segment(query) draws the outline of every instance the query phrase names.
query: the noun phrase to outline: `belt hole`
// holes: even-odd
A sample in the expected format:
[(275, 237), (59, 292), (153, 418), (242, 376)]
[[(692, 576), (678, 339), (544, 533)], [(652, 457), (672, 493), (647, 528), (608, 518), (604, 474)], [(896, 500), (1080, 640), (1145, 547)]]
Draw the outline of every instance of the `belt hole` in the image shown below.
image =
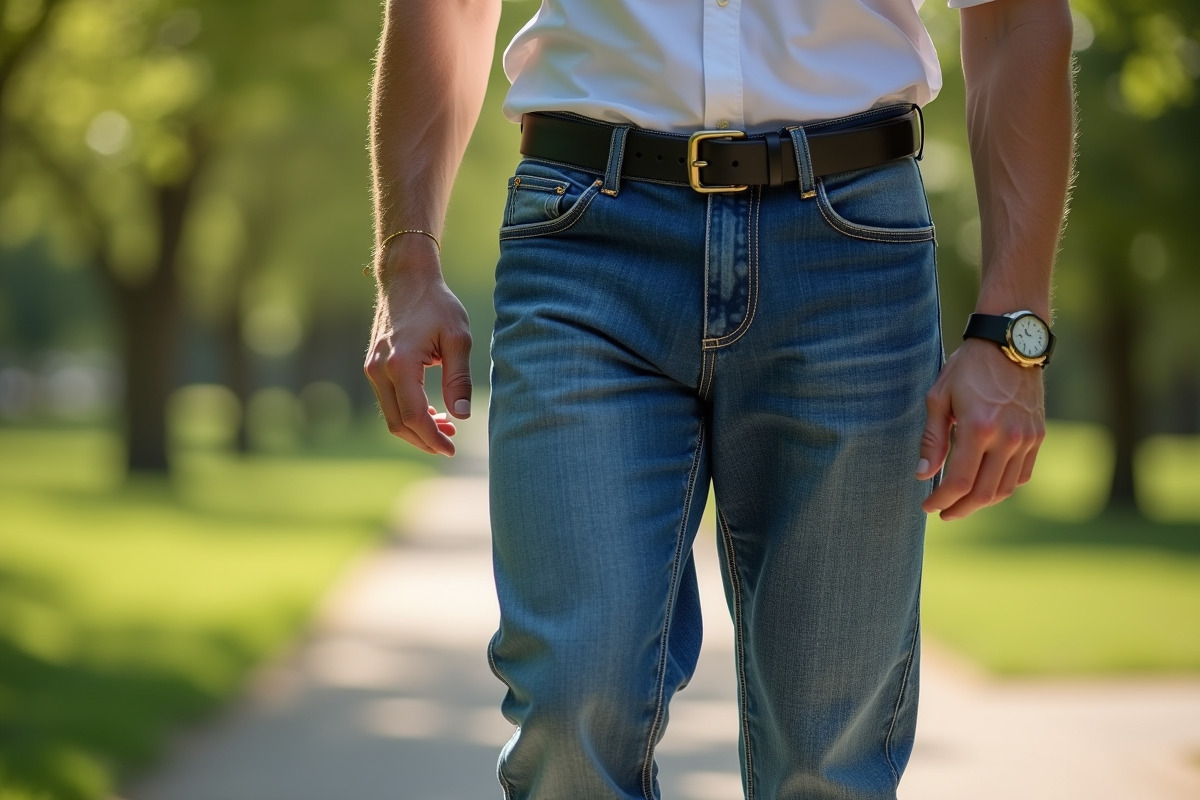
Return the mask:
[(739, 166), (739, 161), (735, 160), (732, 163), (732, 167), (736, 167), (735, 168)]
[(685, 164), (685, 158), (683, 157), (679, 157), (678, 162), (680, 165)]
[(636, 152), (635, 155), (636, 158), (641, 159), (643, 156), (644, 155), (640, 152)]
[(660, 162), (661, 162), (665, 159), (664, 158), (662, 154), (660, 154), (656, 156), (656, 160)]

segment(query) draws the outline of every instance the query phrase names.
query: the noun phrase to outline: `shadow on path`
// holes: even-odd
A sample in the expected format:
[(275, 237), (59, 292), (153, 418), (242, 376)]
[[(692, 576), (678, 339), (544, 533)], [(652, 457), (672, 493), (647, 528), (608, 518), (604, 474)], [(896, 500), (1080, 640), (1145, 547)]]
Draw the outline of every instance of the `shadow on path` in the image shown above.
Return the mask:
[[(405, 534), (357, 564), (329, 599), (310, 636), (289, 657), (263, 670), (224, 717), (178, 743), (162, 768), (126, 790), (128, 800), (475, 800), (502, 797), (493, 774), (497, 753), (513, 729), (498, 713), (503, 688), (488, 670), (484, 650), (498, 620), (491, 582), (485, 477), (442, 478), (413, 487), (400, 501), (398, 518)], [(1148, 682), (992, 682), (927, 645), (923, 670), (922, 709), (917, 748), (901, 789), (902, 800), (1194, 800), (1200, 797), (1200, 769), (1188, 761), (1200, 752), (1200, 681)], [(695, 680), (672, 704), (670, 727), (658, 752), (663, 796), (669, 800), (735, 800), (740, 797), (731, 637), (720, 586), (713, 543), (704, 538), (696, 547), (707, 623), (705, 646)]]

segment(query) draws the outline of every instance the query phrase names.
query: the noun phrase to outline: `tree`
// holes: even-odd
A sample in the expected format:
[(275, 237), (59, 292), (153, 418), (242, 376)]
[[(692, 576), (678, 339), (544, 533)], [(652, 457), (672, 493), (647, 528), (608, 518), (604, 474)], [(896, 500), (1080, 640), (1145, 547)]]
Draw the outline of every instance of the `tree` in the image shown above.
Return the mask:
[(1195, 131), (1200, 130), (1200, 109), (1194, 100), (1200, 72), (1200, 8), (1188, 0), (1087, 0), (1078, 3), (1077, 38), (1080, 44), (1078, 88), (1082, 120), (1072, 226), (1064, 253), (1064, 280), (1092, 306), (1087, 333), (1097, 346), (1116, 458), (1108, 506), (1115, 509), (1137, 508), (1135, 457), (1139, 445), (1154, 428), (1152, 411), (1170, 389), (1171, 377), (1188, 368), (1195, 381), (1200, 331), (1194, 309), (1200, 305), (1200, 281), (1181, 256), (1197, 247), (1194, 188), (1200, 176), (1200, 157), (1195, 148)]
[[(304, 238), (254, 221), (283, 216), (292, 198), (278, 196), (283, 174), (305, 168), (300, 155), (312, 159), (323, 130), (351, 125), (362, 142), (363, 104), (372, 42), (378, 28), (378, 9), (340, 9), (321, 2), (265, 0), (251, 4), (218, 0), (199, 6), (176, 0), (9, 0), (0, 9), (5, 35), (0, 70), (0, 207), (8, 243), (39, 236), (51, 240), (68, 261), (81, 262), (101, 276), (119, 329), (124, 370), (124, 430), (130, 471), (161, 473), (169, 469), (165, 402), (176, 381), (181, 324), (188, 313), (230, 319), (234, 332), (254, 283), (246, 268), (280, 260), (276, 242)], [(337, 197), (361, 192), (360, 233), (364, 255), (369, 245), (369, 211), (363, 186), (366, 160), (360, 144), (317, 155), (316, 160), (333, 162), (357, 179), (341, 179), (334, 193), (306, 187), (313, 197), (337, 207)], [(301, 284), (319, 271), (302, 268), (294, 278)], [(326, 300), (348, 292), (324, 292)], [(345, 233), (326, 237), (345, 243)]]

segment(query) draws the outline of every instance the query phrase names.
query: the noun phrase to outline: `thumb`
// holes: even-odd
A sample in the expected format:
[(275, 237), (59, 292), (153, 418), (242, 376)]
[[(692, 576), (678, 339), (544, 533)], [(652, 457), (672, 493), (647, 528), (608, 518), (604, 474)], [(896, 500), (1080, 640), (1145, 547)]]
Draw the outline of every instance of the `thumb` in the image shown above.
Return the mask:
[(949, 397), (936, 386), (929, 393), (926, 398), (927, 418), (921, 440), (920, 457), (916, 467), (916, 477), (920, 480), (928, 480), (938, 473), (947, 458), (950, 446), (950, 434), (953, 422)]
[(441, 355), (442, 367), (442, 393), (446, 408), (453, 416), (462, 419), (468, 418), (471, 413), (472, 382), (469, 359), (471, 344), (469, 335), (444, 342)]

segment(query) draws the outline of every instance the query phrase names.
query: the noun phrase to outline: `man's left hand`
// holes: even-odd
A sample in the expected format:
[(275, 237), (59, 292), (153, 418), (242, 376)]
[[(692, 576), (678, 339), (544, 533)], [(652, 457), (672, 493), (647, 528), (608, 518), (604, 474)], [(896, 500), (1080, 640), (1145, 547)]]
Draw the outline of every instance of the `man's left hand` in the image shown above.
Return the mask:
[[(943, 520), (961, 519), (980, 509), (1005, 499), (1030, 479), (1037, 453), (1045, 434), (1043, 370), (1016, 365), (991, 342), (969, 338), (950, 356), (926, 399), (927, 420), (922, 439), (916, 478), (928, 481), (945, 465), (945, 471), (939, 485), (922, 505), (927, 513), (939, 511)], [(952, 431), (954, 447), (950, 448)]]

